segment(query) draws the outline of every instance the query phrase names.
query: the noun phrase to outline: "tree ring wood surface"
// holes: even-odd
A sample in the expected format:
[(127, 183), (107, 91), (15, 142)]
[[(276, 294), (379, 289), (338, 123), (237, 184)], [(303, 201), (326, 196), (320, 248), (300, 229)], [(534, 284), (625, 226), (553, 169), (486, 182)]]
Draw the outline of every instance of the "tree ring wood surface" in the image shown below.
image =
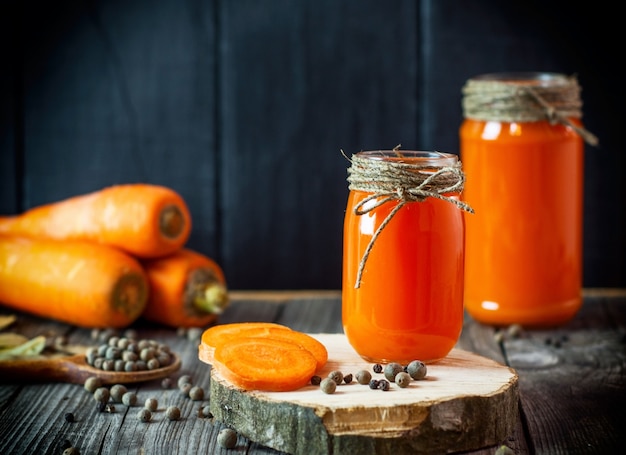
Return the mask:
[[(228, 382), (213, 369), (211, 373), (211, 411), (215, 418), (253, 441), (284, 452), (303, 455), (368, 453), (387, 454), (446, 453), (477, 449), (502, 443), (513, 431), (518, 417), (518, 375), (514, 370), (487, 358), (463, 350), (453, 349), (445, 359), (429, 365), (426, 379), (411, 382), (405, 389), (391, 383), (388, 391), (374, 390), (353, 380), (351, 384), (338, 385), (334, 394), (324, 394), (319, 386), (310, 385), (293, 392), (242, 391)], [(318, 374), (323, 378), (335, 369), (354, 376), (360, 370), (368, 370), (374, 379), (384, 379), (384, 375), (373, 373), (372, 365), (359, 357), (342, 334), (310, 334), (328, 347), (329, 361)]]

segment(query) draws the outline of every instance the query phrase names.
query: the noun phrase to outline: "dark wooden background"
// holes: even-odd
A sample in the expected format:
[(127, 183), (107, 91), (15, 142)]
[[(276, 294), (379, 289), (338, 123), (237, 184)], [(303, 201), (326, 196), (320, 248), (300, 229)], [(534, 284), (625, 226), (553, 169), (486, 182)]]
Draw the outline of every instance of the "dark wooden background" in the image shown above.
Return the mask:
[(588, 3), (577, 7), (571, 1), (429, 0), (161, 0), (3, 1), (0, 20), (0, 213), (7, 214), (118, 183), (143, 181), (173, 187), (189, 202), (194, 224), (189, 246), (212, 256), (222, 264), (232, 289), (340, 288), (342, 228), (347, 191), (345, 159), (340, 154), (402, 145), (406, 149), (432, 149), (457, 153), (461, 108), (461, 87), (468, 78), (481, 73), (499, 71), (551, 71), (578, 75), (583, 92), (585, 126), (600, 138), (600, 148), (587, 148), (584, 235), (584, 286), (626, 286), (626, 207), (624, 123), (623, 32), (619, 12)]

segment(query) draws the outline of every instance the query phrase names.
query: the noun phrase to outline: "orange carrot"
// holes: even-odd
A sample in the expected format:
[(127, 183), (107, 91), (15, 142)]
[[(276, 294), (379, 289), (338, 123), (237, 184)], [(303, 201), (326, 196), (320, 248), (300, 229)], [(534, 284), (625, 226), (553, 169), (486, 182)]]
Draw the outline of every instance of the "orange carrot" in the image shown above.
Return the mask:
[(264, 337), (244, 337), (234, 339), (217, 347), (215, 351), (215, 360), (213, 365), (221, 376), (236, 386), (245, 390), (284, 391), (293, 391), (305, 386), (316, 372), (317, 364), (315, 357), (308, 351), (297, 344), (283, 339), (275, 339)]
[(272, 323), (245, 323), (234, 323), (214, 326), (208, 329), (203, 333), (201, 343), (199, 347), (199, 354), (200, 360), (210, 364), (215, 360), (215, 350), (220, 346), (231, 343), (234, 340), (240, 338), (270, 338), (276, 340), (284, 340), (296, 344), (310, 352), (316, 360), (317, 365), (316, 369), (321, 369), (326, 363), (328, 359), (328, 353), (325, 346), (316, 339), (309, 335), (302, 332), (292, 330), (288, 327), (283, 325)]
[(108, 187), (92, 193), (77, 196), (49, 204), (33, 208), (19, 215), (0, 217), (0, 233), (65, 240), (70, 239), (85, 240), (115, 246), (140, 258), (149, 258), (167, 255), (181, 248), (188, 239), (191, 228), (191, 221), (188, 208), (179, 194), (167, 187), (145, 184), (126, 184)]
[(144, 319), (174, 327), (203, 327), (215, 321), (217, 317), (229, 303), (225, 278), (221, 268), (213, 259), (189, 249), (185, 248), (162, 258), (141, 261), (147, 274), (150, 287), (150, 294), (147, 305), (143, 313)]
[(259, 334), (257, 333), (267, 332), (270, 327), (287, 330), (292, 330), (288, 327), (280, 324), (260, 321), (261, 322), (246, 322), (223, 324), (215, 325), (205, 330), (202, 335), (199, 347), (199, 359), (206, 363), (212, 364), (214, 360), (214, 356), (215, 347), (228, 339), (232, 337), (236, 338), (241, 337), (243, 332)]
[(148, 285), (144, 270), (136, 259), (127, 254), (112, 247), (89, 242), (70, 240), (64, 241), (36, 238), (0, 235), (0, 303), (17, 310), (87, 328), (119, 328), (126, 327), (139, 317), (147, 303)]

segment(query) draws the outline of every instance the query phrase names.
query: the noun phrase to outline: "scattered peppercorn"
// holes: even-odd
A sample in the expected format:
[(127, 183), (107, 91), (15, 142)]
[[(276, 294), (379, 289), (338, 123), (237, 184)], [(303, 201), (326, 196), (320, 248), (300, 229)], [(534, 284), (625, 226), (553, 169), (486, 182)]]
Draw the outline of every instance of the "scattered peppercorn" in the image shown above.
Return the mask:
[(379, 380), (373, 379), (372, 378), (369, 382), (369, 388), (372, 389), (377, 389), (379, 385)]
[(104, 407), (104, 412), (110, 413), (114, 413), (115, 411), (115, 406), (112, 404), (110, 403), (106, 403)]
[(344, 376), (342, 372), (338, 370), (333, 370), (335, 371), (331, 371), (328, 375), (328, 378), (332, 379), (337, 385), (340, 385), (343, 381)]
[(179, 389), (182, 394), (186, 396), (189, 396), (189, 394), (193, 386), (191, 383), (184, 383), (180, 385)]
[(64, 418), (66, 422), (71, 423), (75, 422), (75, 418), (73, 413), (69, 412), (68, 412), (64, 414)]
[(410, 383), (412, 379), (410, 375), (406, 372), (405, 371), (401, 371), (396, 375), (395, 379), (395, 383), (401, 388), (406, 388)]
[(166, 415), (167, 417), (170, 421), (179, 420), (181, 415), (181, 412), (179, 408), (175, 406), (169, 406), (166, 410)]
[(201, 417), (208, 418), (212, 418), (213, 416), (212, 411), (211, 413), (210, 408), (207, 404), (207, 406), (204, 406), (199, 409), (199, 416)]
[(102, 381), (100, 378), (92, 376), (93, 377), (89, 377), (85, 380), (84, 387), (88, 392), (93, 393), (100, 387), (102, 386)]
[(377, 363), (373, 365), (373, 371), (376, 373), (380, 373), (384, 370), (383, 369), (382, 365)]
[(315, 375), (311, 377), (310, 383), (315, 386), (316, 386), (320, 385), (321, 381), (321, 377), (317, 375)]
[(361, 370), (356, 373), (356, 379), (359, 384), (364, 385), (369, 384), (369, 383), (371, 379), (371, 374), (369, 371), (365, 370)]
[(127, 387), (121, 384), (114, 384), (110, 389), (110, 393), (111, 399), (115, 402), (121, 403), (123, 395), (128, 392)]
[(189, 391), (188, 395), (190, 396), (188, 397), (194, 401), (199, 401), (204, 399), (204, 389), (201, 387), (197, 386), (193, 386)]
[(329, 377), (327, 377), (322, 380), (320, 384), (320, 387), (323, 392), (327, 394), (332, 394), (336, 391), (337, 383), (333, 378)]
[(385, 391), (389, 390), (390, 386), (390, 382), (389, 381), (385, 379), (381, 379), (378, 383), (378, 388), (381, 390)]
[(191, 384), (191, 377), (188, 375), (183, 375), (178, 378), (177, 385), (179, 388), (185, 384)]
[(503, 332), (501, 331), (496, 331), (493, 336), (494, 341), (499, 344), (503, 342), (505, 338)]
[(407, 368), (407, 372), (411, 377), (412, 379), (417, 380), (423, 379), (427, 373), (427, 369), (426, 365), (422, 362), (418, 360), (414, 360), (408, 364)]
[(126, 392), (122, 397), (122, 403), (127, 406), (135, 406), (137, 402), (137, 397), (136, 393), (132, 392)]
[(94, 395), (94, 399), (99, 402), (105, 403), (109, 401), (110, 395), (110, 390), (105, 387), (100, 387), (95, 390)]
[(170, 389), (172, 386), (173, 382), (171, 378), (169, 377), (165, 377), (161, 382), (161, 387), (164, 389)]
[(158, 400), (155, 398), (147, 398), (144, 405), (145, 409), (150, 410), (148, 411), (155, 412), (158, 408)]
[(353, 380), (353, 376), (350, 372), (350, 374), (345, 375), (343, 379), (345, 384), (350, 384)]
[(141, 420), (143, 422), (148, 422), (151, 420), (152, 416), (151, 411), (147, 409), (144, 408), (139, 411), (137, 416), (139, 420)]
[(69, 447), (64, 450), (62, 454), (65, 455), (80, 455), (80, 450), (74, 447)]
[(386, 364), (384, 368), (384, 375), (386, 379), (390, 382), (394, 382), (397, 374), (403, 371), (403, 367), (401, 364), (394, 362), (389, 362), (391, 363)]
[(231, 449), (235, 447), (237, 443), (237, 433), (231, 429), (227, 428), (221, 430), (218, 435), (218, 443), (224, 448)]
[(507, 329), (507, 335), (511, 337), (512, 338), (518, 338), (521, 336), (523, 329), (521, 325), (519, 324), (511, 324)]

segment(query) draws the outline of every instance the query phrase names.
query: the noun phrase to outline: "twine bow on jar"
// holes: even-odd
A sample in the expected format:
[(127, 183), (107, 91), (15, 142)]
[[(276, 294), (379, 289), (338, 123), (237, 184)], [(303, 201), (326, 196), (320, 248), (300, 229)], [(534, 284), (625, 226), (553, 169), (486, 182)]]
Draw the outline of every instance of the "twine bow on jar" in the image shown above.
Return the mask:
[[(421, 202), (430, 197), (450, 202), (466, 212), (473, 213), (473, 209), (468, 204), (453, 197), (446, 196), (447, 193), (462, 193), (465, 178), (460, 162), (444, 167), (433, 165), (432, 161), (427, 164), (421, 164), (409, 159), (379, 159), (370, 155), (367, 158), (354, 153), (350, 159), (341, 151), (351, 164), (348, 171), (349, 190), (372, 193), (355, 205), (354, 210), (355, 215), (360, 216), (366, 214), (387, 203), (397, 201), (396, 206), (392, 209), (379, 226), (370, 240), (360, 261), (356, 279), (355, 288), (359, 288), (367, 259), (379, 235), (399, 210), (408, 203), (415, 202)], [(403, 155), (395, 149), (399, 158)]]
[(527, 79), (522, 83), (518, 80), (514, 80), (515, 73), (513, 73), (511, 79), (499, 79), (489, 74), (468, 80), (462, 89), (463, 95), (462, 105), (465, 117), (488, 121), (519, 122), (530, 122), (546, 120), (552, 124), (559, 123), (569, 126), (590, 145), (597, 146), (599, 142), (598, 138), (588, 130), (575, 124), (570, 118), (582, 118), (582, 102), (580, 96), (581, 89), (575, 76), (567, 76), (559, 74), (549, 74), (538, 75), (533, 79)]

